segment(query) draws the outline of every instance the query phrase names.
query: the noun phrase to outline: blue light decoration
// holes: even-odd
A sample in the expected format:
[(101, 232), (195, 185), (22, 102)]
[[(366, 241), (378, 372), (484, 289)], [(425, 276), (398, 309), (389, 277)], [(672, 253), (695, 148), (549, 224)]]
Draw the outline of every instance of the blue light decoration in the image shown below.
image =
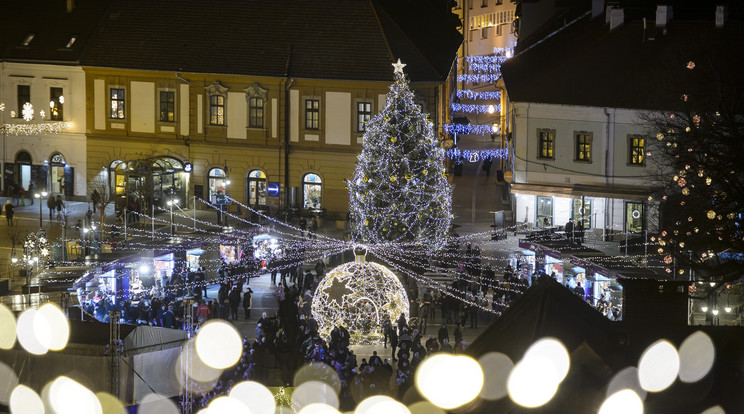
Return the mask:
[(480, 100), (500, 100), (501, 96), (501, 91), (475, 91), (468, 89), (458, 90), (457, 89), (456, 94), (457, 98), (463, 99)]
[(409, 243), (436, 248), (444, 245), (449, 231), (452, 218), (451, 204), (452, 188), (447, 179), (444, 148), (439, 147), (433, 125), (415, 103), (402, 64), (399, 60), (394, 66), (394, 82), (390, 87), (385, 108), (368, 122), (363, 141), (364, 145), (351, 180), (347, 181), (350, 197), (350, 219), (353, 241), (367, 244), (393, 243)]
[(187, 162), (184, 166), (184, 171), (187, 172), (191, 172), (193, 168), (192, 164)]
[(450, 134), (456, 133), (457, 134), (470, 134), (485, 135), (489, 135), (493, 133), (493, 124), (444, 124), (443, 128), (445, 133)]
[(267, 192), (269, 196), (275, 197), (279, 195), (280, 190), (280, 186), (278, 182), (269, 182), (267, 186)]
[(451, 159), (456, 160), (467, 160), (471, 162), (477, 162), (482, 159), (508, 159), (508, 149), (465, 149), (453, 148), (446, 151), (446, 156)]
[[(489, 113), (489, 108), (491, 105), (462, 104), (458, 103), (452, 103), (451, 106), (452, 111), (456, 112), (475, 113)], [(500, 112), (501, 106), (500, 104), (494, 104), (492, 113)]]
[(486, 74), (461, 74), (457, 75), (457, 82), (484, 83), (493, 83), (498, 81), (501, 77), (500, 73), (488, 73)]

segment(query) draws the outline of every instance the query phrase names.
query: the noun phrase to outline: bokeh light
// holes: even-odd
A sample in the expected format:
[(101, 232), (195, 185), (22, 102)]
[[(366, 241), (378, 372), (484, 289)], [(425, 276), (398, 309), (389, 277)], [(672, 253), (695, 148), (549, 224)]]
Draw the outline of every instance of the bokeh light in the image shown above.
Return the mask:
[(411, 412), (405, 405), (390, 397), (383, 395), (377, 395), (366, 398), (358, 404), (353, 414), (411, 414)]
[(260, 383), (253, 381), (244, 381), (235, 385), (231, 390), (229, 396), (240, 401), (248, 407), (249, 407), (252, 414), (274, 414), (276, 407), (276, 403), (273, 395), (270, 390)]
[(16, 339), (16, 320), (12, 311), (4, 305), (0, 303), (0, 349), (4, 349), (6, 350), (10, 349), (14, 346)]
[(643, 400), (645, 400), (647, 393), (641, 386), (639, 380), (637, 367), (629, 366), (617, 372), (610, 381), (607, 388), (606, 397), (608, 397), (624, 389), (630, 389), (636, 392), (637, 395)]
[(18, 384), (18, 378), (16, 374), (11, 367), (0, 361), (0, 405), (8, 405), (10, 398), (11, 394)]
[(44, 414), (44, 405), (39, 395), (32, 389), (24, 385), (17, 385), (11, 394), (9, 404), (11, 414)]
[(70, 330), (69, 326), (69, 322), (66, 316), (60, 307), (53, 303), (46, 303), (39, 308), (38, 312), (43, 315), (46, 319), (50, 329), (50, 341), (48, 347), (50, 350), (57, 351), (64, 349), (66, 347), (69, 337)]
[(199, 357), (207, 366), (218, 369), (225, 369), (234, 365), (240, 358), (242, 351), (242, 339), (239, 333), (234, 326), (226, 322), (218, 320), (214, 320), (205, 324), (199, 331), (196, 337), (195, 344), (195, 348)]
[(452, 409), (463, 405), (473, 400), (481, 391), (484, 381), (484, 374), (478, 362), (468, 356), (455, 356), (447, 354), (436, 354), (423, 360), (417, 370), (415, 377), (416, 386), (421, 394), (435, 405), (445, 409)]
[(333, 367), (327, 364), (318, 362), (311, 362), (301, 367), (295, 374), (293, 385), (298, 386), (309, 381), (318, 381), (326, 383), (332, 387), (337, 394), (340, 393), (341, 387), (341, 382), (338, 374)]
[(409, 411), (410, 409), (411, 414), (446, 414), (446, 412), (440, 408), (433, 404), (427, 401), (419, 401), (409, 406)]
[(530, 408), (538, 407), (547, 403), (555, 394), (560, 383), (558, 379), (560, 375), (556, 370), (555, 365), (551, 363), (548, 359), (542, 356), (531, 356), (533, 357), (523, 359), (515, 365), (510, 374), (507, 381), (507, 390), (510, 397), (516, 404)]
[(554, 366), (555, 372), (559, 375), (558, 382), (562, 381), (568, 373), (570, 366), (570, 358), (568, 352), (563, 344), (558, 339), (547, 337), (538, 340), (529, 347), (524, 356), (523, 360), (536, 356), (540, 356), (546, 358)]
[(507, 396), (507, 379), (514, 365), (513, 361), (506, 354), (495, 352), (491, 352), (485, 354), (478, 359), (478, 361), (482, 368), (484, 375), (484, 384), (479, 397), (488, 400), (497, 400)]
[(676, 349), (672, 344), (665, 340), (659, 340), (650, 345), (644, 352), (641, 357), (638, 365), (639, 381), (642, 388), (647, 391), (652, 392), (659, 392), (669, 387), (675, 380), (679, 372), (680, 364), (679, 356)]
[(120, 400), (111, 394), (104, 392), (98, 392), (95, 394), (98, 399), (101, 405), (104, 414), (126, 414), (126, 410)]
[(293, 407), (301, 408), (314, 403), (326, 404), (335, 408), (339, 408), (339, 399), (334, 389), (326, 383), (318, 381), (308, 381), (296, 387), (291, 397), (291, 402)]
[(684, 340), (680, 346), (679, 351), (680, 366), (679, 371), (679, 377), (681, 381), (689, 383), (695, 382), (700, 380), (708, 374), (712, 368), (715, 360), (715, 347), (711, 338), (705, 332), (697, 331)]
[(644, 406), (642, 401), (635, 391), (628, 389), (624, 389), (613, 394), (606, 399), (600, 407), (599, 414), (642, 414), (644, 411)]
[(320, 403), (312, 403), (302, 408), (297, 414), (340, 414), (340, 412), (335, 408), (329, 405)]
[(192, 338), (183, 346), (174, 366), (175, 372), (175, 377), (181, 384), (182, 388), (186, 385), (182, 382), (186, 379), (191, 379), (189, 385), (191, 393), (202, 393), (211, 390), (215, 385), (223, 370), (213, 368), (206, 365), (199, 357), (196, 352), (194, 338)]
[(142, 398), (139, 404), (138, 414), (179, 414), (179, 410), (175, 403), (163, 396), (155, 393), (151, 393)]
[(726, 414), (725, 410), (720, 406), (716, 405), (716, 406), (711, 407), (700, 413), (703, 414)]
[(55, 414), (70, 414), (87, 413), (91, 414), (102, 413), (102, 407), (100, 402), (94, 393), (84, 386), (76, 381), (68, 377), (60, 376), (51, 383), (48, 388), (48, 393), (43, 393), (45, 401)]
[(210, 414), (253, 414), (253, 411), (248, 408), (243, 402), (237, 399), (226, 396), (222, 396), (214, 399), (209, 405), (207, 409)]
[(19, 316), (17, 324), (17, 338), (19, 342), (26, 351), (35, 355), (42, 355), (47, 353), (49, 349), (48, 345), (51, 341), (50, 327), (46, 318), (35, 309), (28, 309)]

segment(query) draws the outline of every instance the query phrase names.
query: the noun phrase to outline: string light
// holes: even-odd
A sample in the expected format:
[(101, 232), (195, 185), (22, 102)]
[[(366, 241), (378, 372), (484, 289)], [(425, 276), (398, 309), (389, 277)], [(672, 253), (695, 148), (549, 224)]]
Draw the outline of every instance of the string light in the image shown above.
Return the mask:
[(480, 100), (500, 100), (501, 96), (501, 91), (476, 91), (468, 89), (458, 89), (456, 93), (457, 98), (463, 99)]
[(457, 82), (482, 83), (493, 83), (498, 81), (501, 77), (500, 73), (488, 73), (484, 74), (457, 74)]
[(508, 149), (505, 148), (501, 149), (467, 149), (451, 148), (446, 151), (446, 156), (451, 159), (456, 160), (464, 159), (474, 163), (484, 159), (508, 159)]
[(491, 105), (467, 104), (453, 103), (452, 102), (451, 107), (452, 111), (456, 112), (475, 113), (487, 113), (491, 114), (495, 112), (501, 112), (501, 104)]
[(72, 122), (46, 122), (48, 123), (30, 124), (5, 124), (4, 128), (8, 135), (28, 135), (51, 134), (62, 133), (70, 131), (72, 128)]
[(460, 134), (468, 134), (489, 135), (493, 133), (493, 124), (444, 124), (443, 128), (445, 133), (451, 134), (455, 133)]

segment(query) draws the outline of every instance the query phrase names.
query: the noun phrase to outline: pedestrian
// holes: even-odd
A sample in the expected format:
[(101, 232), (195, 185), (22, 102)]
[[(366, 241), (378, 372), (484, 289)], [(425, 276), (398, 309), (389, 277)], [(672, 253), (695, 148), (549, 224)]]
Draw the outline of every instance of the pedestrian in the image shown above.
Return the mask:
[(579, 220), (577, 224), (575, 229), (575, 233), (577, 241), (577, 243), (582, 244), (584, 241), (584, 229), (583, 220)]
[(29, 195), (30, 201), (30, 205), (33, 205), (34, 203), (34, 186), (33, 182), (30, 182), (28, 187), (27, 194)]
[(96, 212), (98, 204), (101, 202), (101, 196), (97, 189), (94, 189), (91, 194), (91, 201), (93, 206), (92, 210)]
[(440, 344), (440, 348), (444, 343), (444, 341), (449, 339), (449, 333), (447, 327), (445, 323), (443, 323), (440, 328), (438, 332), (438, 340)]
[(55, 202), (55, 206), (57, 213), (57, 220), (62, 220), (62, 211), (64, 207), (64, 203), (62, 199), (61, 195), (57, 195), (56, 198)]
[(396, 349), (398, 345), (398, 334), (396, 331), (396, 327), (395, 325), (391, 325), (390, 332), (390, 340), (391, 346), (393, 363), (397, 361), (396, 356)]
[(575, 239), (574, 232), (574, 227), (573, 218), (569, 218), (569, 220), (565, 225), (565, 234), (569, 242), (569, 243), (573, 243)]
[(19, 189), (19, 194), (20, 202), (22, 206), (25, 206), (25, 202), (26, 192), (22, 186)]
[(237, 288), (233, 288), (228, 297), (229, 304), (230, 310), (230, 320), (234, 321), (238, 321), (238, 311), (239, 305), (241, 301), (240, 292)]
[(19, 187), (17, 184), (13, 184), (10, 188), (13, 199), (13, 205), (18, 205), (19, 203)]
[(246, 320), (250, 319), (251, 315), (252, 301), (252, 296), (253, 292), (249, 287), (246, 292), (244, 294), (242, 303), (244, 310), (245, 314), (245, 318)]
[(4, 208), (8, 225), (11, 226), (13, 225), (14, 207), (10, 200), (7, 200), (5, 206), (4, 204)]
[(317, 218), (314, 215), (311, 220), (311, 233), (310, 237), (313, 239), (317, 239), (317, 233), (319, 226)]
[(490, 177), (490, 171), (492, 164), (492, 158), (487, 158), (483, 160), (482, 169), (486, 174), (487, 178)]
[(299, 228), (301, 231), (301, 235), (304, 237), (306, 233), (307, 225), (307, 221), (305, 217), (304, 216), (300, 218), (299, 224)]

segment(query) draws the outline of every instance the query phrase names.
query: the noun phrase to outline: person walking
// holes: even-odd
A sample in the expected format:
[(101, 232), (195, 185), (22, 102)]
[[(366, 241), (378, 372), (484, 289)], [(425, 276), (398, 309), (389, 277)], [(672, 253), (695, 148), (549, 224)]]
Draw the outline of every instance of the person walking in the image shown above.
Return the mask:
[(61, 195), (57, 195), (56, 198), (55, 202), (55, 206), (57, 213), (57, 220), (61, 221), (62, 219), (62, 211), (64, 207), (64, 203), (62, 199)]
[(581, 245), (584, 241), (584, 230), (583, 220), (579, 220), (574, 231), (575, 232), (575, 236), (576, 242)]
[(574, 227), (573, 218), (570, 218), (568, 222), (565, 225), (565, 234), (569, 242), (570, 243), (574, 243), (575, 238), (574, 231)]
[(35, 190), (33, 182), (30, 182), (28, 187), (27, 194), (29, 195), (30, 201), (30, 205), (34, 205), (34, 190)]
[(245, 318), (246, 320), (250, 319), (251, 315), (252, 301), (252, 296), (253, 292), (249, 287), (246, 292), (244, 294), (242, 303), (244, 310), (245, 314)]
[(310, 225), (311, 232), (310, 236), (312, 240), (317, 238), (317, 233), (319, 226), (317, 218), (313, 215)]
[(26, 192), (22, 186), (20, 187), (19, 188), (19, 194), (20, 202), (21, 206), (25, 206), (25, 202)]
[(14, 207), (10, 200), (7, 200), (5, 206), (4, 204), (4, 208), (8, 225), (11, 226), (13, 225)]
[(392, 354), (392, 358), (393, 362), (397, 362), (396, 355), (396, 349), (398, 345), (398, 334), (396, 330), (396, 326), (395, 325), (391, 325), (390, 332), (390, 339)]
[(56, 205), (55, 198), (54, 194), (50, 194), (47, 200), (47, 206), (49, 210), (49, 219), (51, 220), (53, 215), (53, 211), (56, 209)]

